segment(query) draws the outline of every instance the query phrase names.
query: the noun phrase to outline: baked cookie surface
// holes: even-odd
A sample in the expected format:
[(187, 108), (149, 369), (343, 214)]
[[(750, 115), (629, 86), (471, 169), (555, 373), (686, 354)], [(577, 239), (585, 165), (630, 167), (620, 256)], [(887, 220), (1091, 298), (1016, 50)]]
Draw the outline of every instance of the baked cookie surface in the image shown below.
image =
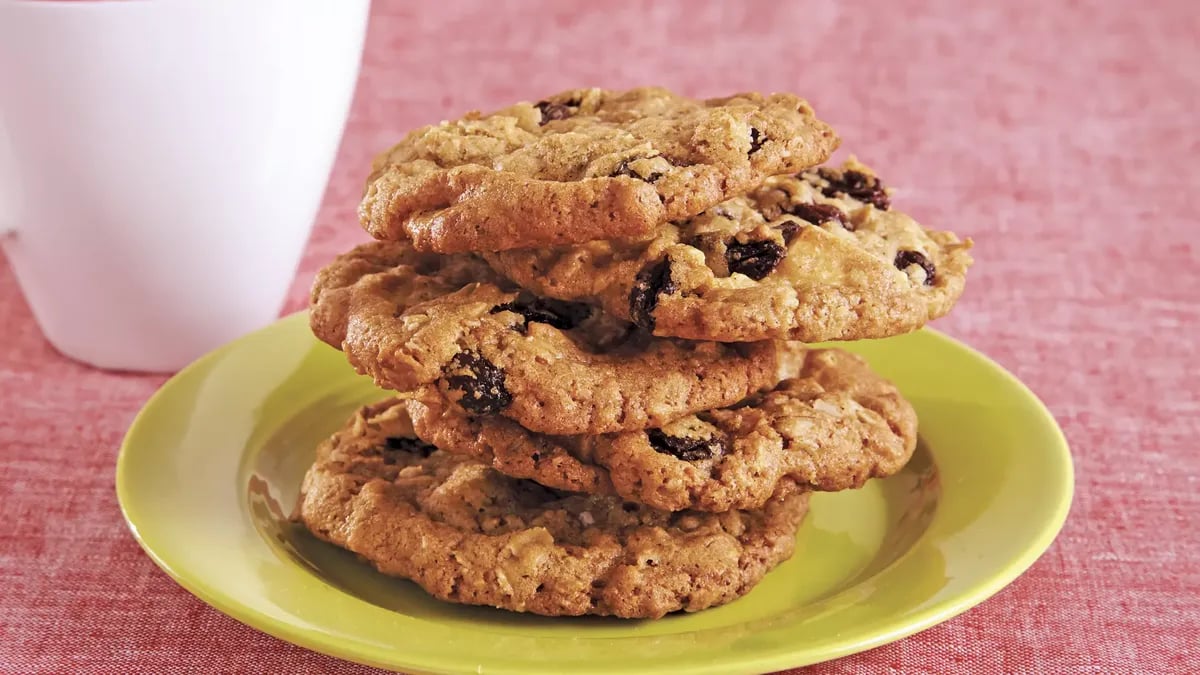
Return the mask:
[(535, 481), (552, 488), (619, 497), (665, 510), (694, 509), (708, 511), (757, 508), (768, 501), (781, 484), (791, 481), (811, 490), (834, 491), (861, 487), (868, 479), (888, 476), (900, 470), (912, 455), (917, 441), (916, 412), (893, 385), (874, 373), (860, 357), (838, 350), (813, 350), (805, 354), (788, 378), (770, 391), (757, 394), (733, 406), (690, 415), (661, 428), (596, 436), (555, 436), (533, 433), (508, 420), (471, 416), (436, 399), (407, 401), (417, 436), (447, 451), (476, 459), (505, 474)]
[(387, 389), (441, 396), (469, 413), (505, 416), (536, 432), (563, 434), (592, 434), (659, 426), (690, 413), (734, 403), (763, 388), (776, 385), (788, 363), (804, 350), (800, 345), (781, 342), (726, 344), (657, 338), (642, 329), (581, 304), (538, 299), (521, 292), (472, 256), (419, 253), (407, 242), (371, 242), (338, 257), (318, 273), (312, 290), (310, 323), (316, 337), (344, 351), (352, 365)]
[(909, 332), (948, 312), (963, 292), (972, 244), (950, 233), (929, 230), (891, 206), (889, 193), (870, 169), (852, 159), (840, 168), (823, 167), (793, 176), (773, 176), (751, 193), (722, 203), (693, 218), (661, 227), (660, 235), (646, 242), (597, 241), (560, 248), (493, 252), (484, 256), (496, 271), (540, 296), (591, 303), (662, 336), (726, 342), (787, 339), (809, 342), (879, 338)]
[(808, 495), (794, 485), (785, 485), (758, 511), (721, 513), (665, 512), (607, 497), (561, 493), (528, 481), (510, 478), (473, 461), (441, 451), (416, 439), (402, 401), (393, 399), (365, 407), (318, 449), (316, 461), (304, 478), (296, 516), (315, 536), (358, 554), (383, 573), (411, 580), (441, 600), (555, 616), (591, 614), (653, 619), (677, 610), (696, 611), (731, 601), (749, 591), (766, 572), (793, 554), (796, 532), (806, 512)]
[(838, 144), (832, 129), (815, 117), (809, 104), (794, 95), (749, 93), (698, 101), (651, 87), (622, 91), (571, 89), (535, 103), (520, 103), (486, 115), (475, 111), (461, 119), (423, 127), (375, 158), (358, 214), (365, 229), (378, 239), (409, 239), (418, 250), (442, 252), (493, 251), (610, 239), (647, 238), (664, 222), (692, 216), (725, 199), (750, 190), (771, 175), (796, 172), (824, 161)]

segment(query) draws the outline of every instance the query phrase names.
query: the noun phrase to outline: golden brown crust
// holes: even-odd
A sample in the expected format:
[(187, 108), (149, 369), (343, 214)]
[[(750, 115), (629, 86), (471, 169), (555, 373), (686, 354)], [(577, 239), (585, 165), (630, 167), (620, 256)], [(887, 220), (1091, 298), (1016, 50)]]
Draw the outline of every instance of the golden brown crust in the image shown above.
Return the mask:
[(736, 345), (655, 338), (635, 327), (582, 305), (547, 302), (519, 293), (476, 258), (418, 253), (408, 242), (372, 242), (340, 256), (318, 274), (313, 286), (311, 324), (318, 338), (344, 351), (356, 369), (373, 377), (381, 386), (403, 392), (434, 392), (475, 413), (503, 415), (536, 432), (567, 434), (601, 433), (658, 426), (692, 412), (730, 404), (779, 381), (781, 368), (801, 347), (770, 342)]
[(525, 246), (561, 244), (604, 237), (617, 239), (642, 238), (666, 213), (651, 185), (628, 178), (612, 179), (598, 178), (567, 182), (533, 180), (480, 167), (466, 166), (412, 176), (393, 170), (385, 170), (371, 181), (359, 211), (364, 226), (373, 236), (383, 239), (408, 239), (420, 250), (448, 253), (507, 249), (516, 244)]
[[(841, 168), (774, 177), (748, 195), (731, 199), (683, 223), (662, 226), (659, 236), (647, 242), (596, 241), (564, 248), (496, 252), (484, 256), (495, 270), (541, 296), (595, 303), (618, 317), (634, 320), (657, 335), (728, 342), (786, 338), (808, 342), (878, 338), (909, 332), (948, 312), (964, 290), (971, 240), (961, 241), (952, 233), (926, 230), (905, 214), (890, 208), (888, 195), (870, 169), (852, 159)], [(934, 273), (929, 277), (922, 262)]]
[(673, 611), (696, 611), (728, 602), (748, 592), (767, 571), (792, 555), (796, 531), (807, 510), (807, 495), (794, 485), (784, 485), (759, 511), (715, 514), (659, 511), (613, 498), (560, 493), (527, 481), (509, 478), (477, 463), (442, 452), (412, 439), (412, 430), (401, 400), (393, 399), (363, 409), (318, 449), (317, 460), (304, 479), (296, 515), (316, 536), (358, 554), (385, 574), (412, 580), (436, 598), (553, 616), (593, 614), (633, 618), (657, 618)]
[(916, 447), (917, 423), (915, 411), (892, 384), (875, 374), (861, 358), (841, 350), (812, 350), (795, 366), (787, 379), (769, 392), (755, 396), (732, 407), (702, 412), (676, 421), (659, 430), (627, 432), (600, 436), (552, 436), (533, 433), (504, 419), (471, 417), (439, 400), (410, 400), (407, 405), (417, 436), (449, 452), (473, 457), (506, 475), (533, 480), (552, 488), (619, 497), (665, 510), (695, 509), (705, 511), (759, 508), (783, 482), (795, 482), (814, 490), (834, 491), (861, 487), (868, 479), (889, 476), (903, 467)]
[(420, 128), (376, 159), (359, 212), (365, 229), (378, 239), (410, 239), (418, 250), (447, 253), (561, 245), (600, 239), (636, 239), (651, 236), (662, 222), (692, 216), (727, 198), (752, 189), (770, 175), (799, 171), (824, 161), (837, 146), (837, 138), (802, 99), (788, 94), (744, 94), (700, 101), (681, 97), (661, 88), (642, 88), (621, 92), (592, 89), (568, 90), (537, 103), (520, 103), (487, 115), (474, 112), (459, 120)]

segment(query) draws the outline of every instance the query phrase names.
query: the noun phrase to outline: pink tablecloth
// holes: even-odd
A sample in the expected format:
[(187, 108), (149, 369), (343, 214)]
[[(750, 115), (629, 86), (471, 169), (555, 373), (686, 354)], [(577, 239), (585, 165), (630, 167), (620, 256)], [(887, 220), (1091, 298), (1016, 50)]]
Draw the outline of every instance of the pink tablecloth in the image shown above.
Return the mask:
[[(747, 89), (799, 91), (842, 132), (844, 147), (876, 166), (888, 182), (904, 189), (896, 200), (922, 221), (975, 237), (978, 262), (961, 305), (938, 326), (998, 359), (1039, 393), (1062, 423), (1073, 448), (1079, 484), (1070, 519), (1056, 544), (1026, 575), (979, 608), (907, 640), (812, 669), (818, 673), (897, 672), (1183, 672), (1198, 667), (1200, 637), (1200, 258), (1198, 218), (1200, 137), (1200, 14), (1191, 2), (795, 2), (510, 2), (441, 0), (435, 3), (377, 3), (353, 115), (294, 294), (296, 308), (317, 265), (362, 236), (352, 216), (369, 156), (416, 125), (573, 86), (659, 83), (701, 96)], [(367, 670), (297, 648), (240, 625), (193, 598), (156, 569), (123, 528), (113, 489), (114, 455), (127, 424), (162, 378), (95, 372), (59, 357), (43, 340), (5, 262), (0, 266), (0, 673), (363, 673)]]

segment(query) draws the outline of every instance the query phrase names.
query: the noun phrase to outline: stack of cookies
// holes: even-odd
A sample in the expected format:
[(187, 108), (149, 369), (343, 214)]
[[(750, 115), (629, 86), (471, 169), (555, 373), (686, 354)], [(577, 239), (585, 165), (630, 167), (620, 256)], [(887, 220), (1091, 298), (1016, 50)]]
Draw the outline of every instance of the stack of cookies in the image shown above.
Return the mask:
[(963, 290), (971, 242), (926, 229), (892, 206), (891, 195), (871, 169), (857, 162), (821, 167), (838, 145), (837, 135), (796, 96), (747, 94), (695, 101), (656, 87), (622, 92), (579, 90), (419, 129), (376, 159), (360, 209), (362, 224), (378, 240), (342, 254), (317, 275), (311, 299), (312, 331), (393, 395), (363, 409), (321, 446), (304, 482), (297, 517), (318, 537), (354, 552), (386, 574), (412, 580), (439, 599), (551, 615), (593, 614), (652, 618), (719, 605), (741, 596), (791, 553), (812, 492), (851, 489), (900, 470), (916, 447), (916, 413), (895, 388), (847, 351), (806, 347), (817, 341), (879, 338), (911, 331), (948, 311)]

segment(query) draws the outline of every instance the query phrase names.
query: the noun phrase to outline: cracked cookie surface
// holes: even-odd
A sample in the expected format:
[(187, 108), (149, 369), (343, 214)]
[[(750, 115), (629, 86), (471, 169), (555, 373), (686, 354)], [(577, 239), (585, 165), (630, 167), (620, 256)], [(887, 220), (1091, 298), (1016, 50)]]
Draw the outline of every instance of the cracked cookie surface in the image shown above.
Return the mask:
[(518, 290), (473, 256), (420, 253), (407, 242), (371, 242), (342, 255), (319, 272), (312, 288), (310, 324), (316, 337), (344, 351), (351, 364), (387, 389), (441, 396), (471, 414), (505, 416), (536, 432), (563, 434), (603, 433), (660, 426), (692, 412), (732, 404), (763, 388), (776, 385), (786, 365), (804, 350), (800, 345), (776, 342), (731, 345), (660, 338), (583, 304), (540, 299)]
[(374, 160), (359, 214), (363, 225), (376, 239), (410, 239), (418, 250), (444, 252), (493, 251), (610, 239), (642, 239), (653, 235), (662, 222), (690, 217), (719, 202), (752, 189), (770, 175), (796, 172), (824, 161), (838, 144), (832, 129), (815, 117), (809, 104), (794, 95), (746, 93), (698, 101), (656, 87), (622, 91), (579, 89), (565, 91), (535, 103), (519, 103), (486, 115), (475, 111), (462, 118), (420, 128)]
[(788, 377), (771, 391), (757, 394), (730, 407), (697, 413), (656, 429), (595, 436), (557, 436), (536, 434), (506, 420), (468, 415), (436, 399), (407, 401), (417, 436), (449, 452), (472, 457), (505, 474), (534, 481), (553, 488), (595, 494), (612, 495), (665, 510), (696, 509), (706, 511), (759, 508), (783, 483), (794, 482), (810, 490), (834, 491), (861, 487), (868, 479), (888, 476), (900, 470), (912, 455), (917, 441), (917, 414), (893, 384), (876, 375), (860, 357), (838, 350), (812, 350), (800, 359)]
[(794, 485), (783, 486), (760, 510), (714, 513), (661, 511), (608, 497), (556, 492), (530, 481), (509, 478), (474, 461), (447, 453), (416, 439), (402, 401), (393, 399), (365, 407), (318, 448), (316, 461), (304, 477), (296, 516), (315, 536), (356, 553), (385, 574), (412, 580), (437, 599), (553, 616), (595, 614), (632, 618), (657, 618), (674, 611), (696, 611), (731, 601), (749, 591), (766, 572), (792, 555), (797, 530), (807, 510), (808, 495)]
[(823, 167), (792, 176), (774, 176), (750, 193), (724, 202), (693, 218), (664, 226), (654, 239), (642, 242), (598, 241), (557, 248), (494, 252), (483, 255), (497, 272), (542, 296), (591, 303), (662, 336), (727, 342), (786, 339), (808, 342), (878, 338), (909, 332), (948, 312), (963, 292), (972, 244), (948, 232), (931, 231), (892, 207), (889, 193), (870, 168), (852, 159), (840, 168)]

